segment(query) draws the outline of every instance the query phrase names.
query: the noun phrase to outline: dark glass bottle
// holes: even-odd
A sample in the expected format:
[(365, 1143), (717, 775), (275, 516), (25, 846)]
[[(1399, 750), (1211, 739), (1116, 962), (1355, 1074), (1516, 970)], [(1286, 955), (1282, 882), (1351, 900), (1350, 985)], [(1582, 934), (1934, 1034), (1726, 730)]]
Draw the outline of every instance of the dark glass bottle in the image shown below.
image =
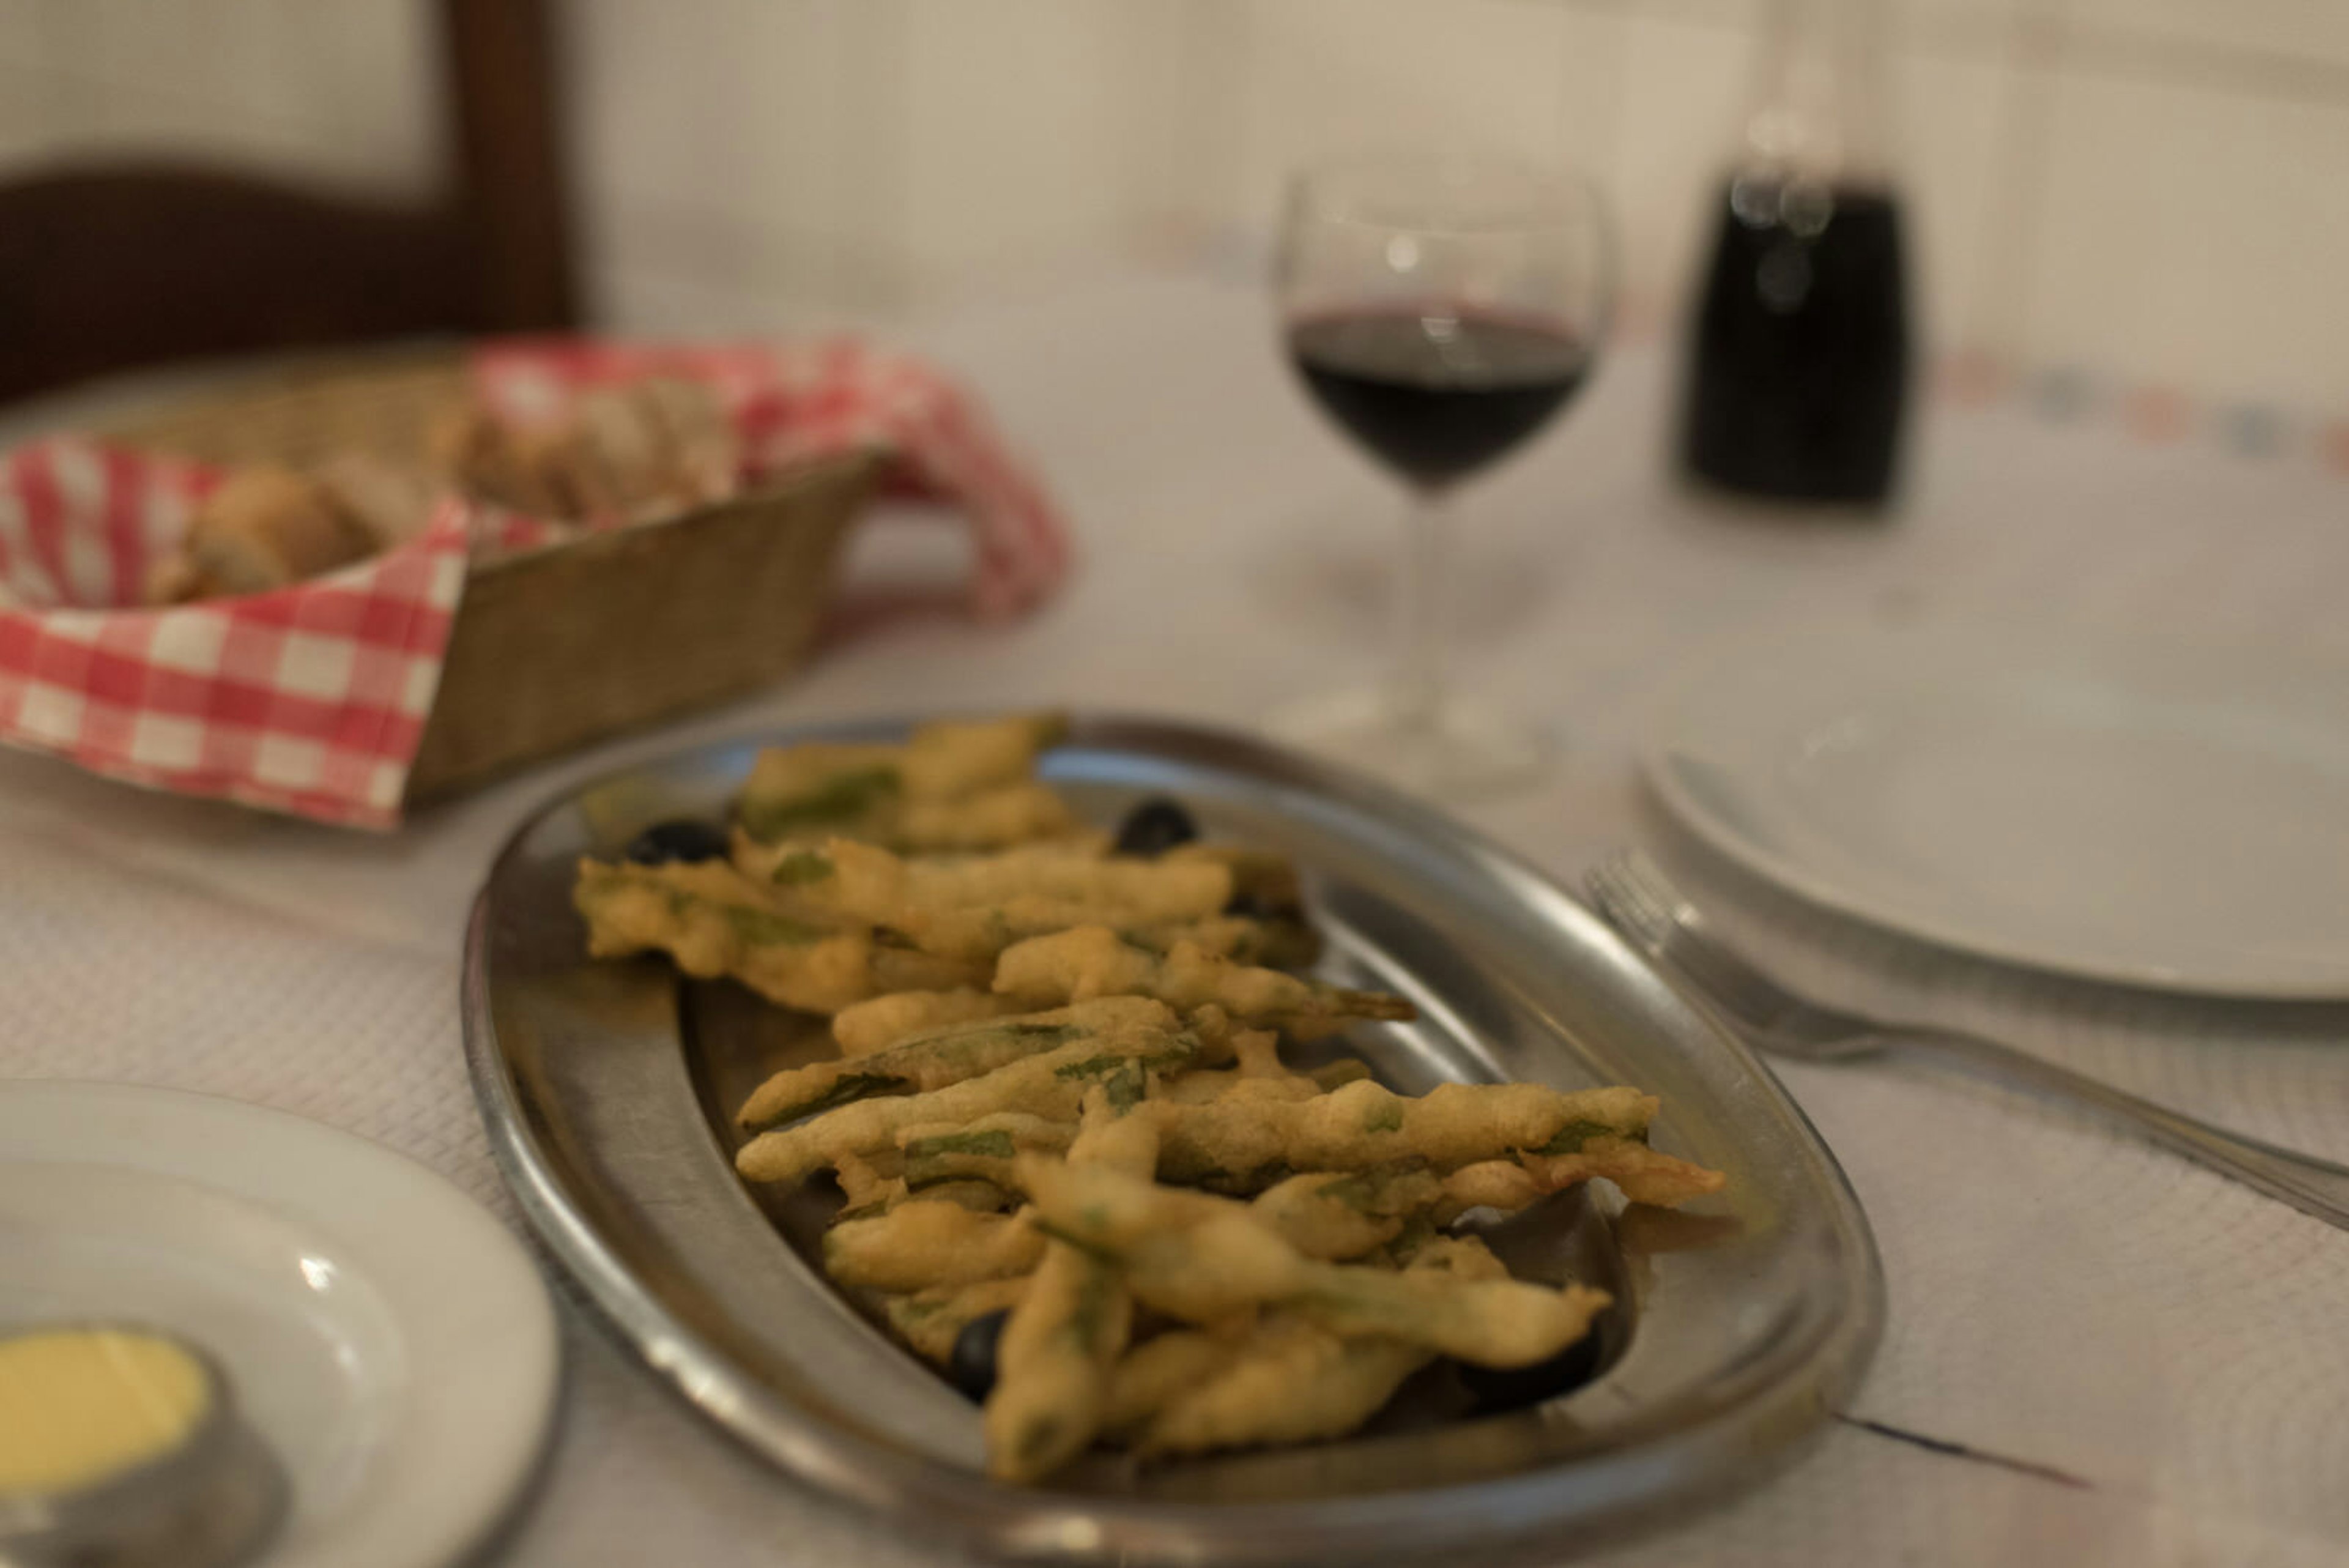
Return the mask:
[(1871, 28), (1873, 0), (1776, 0), (1765, 42), (1759, 103), (1747, 120), (1744, 156), (1721, 198), (1713, 248), (1694, 315), (1682, 411), (1682, 463), (1698, 479), (1740, 493), (1789, 501), (1880, 505), (1893, 490), (1911, 375), (1908, 288), (1900, 204), (1884, 171), (1877, 92), (1881, 64)]

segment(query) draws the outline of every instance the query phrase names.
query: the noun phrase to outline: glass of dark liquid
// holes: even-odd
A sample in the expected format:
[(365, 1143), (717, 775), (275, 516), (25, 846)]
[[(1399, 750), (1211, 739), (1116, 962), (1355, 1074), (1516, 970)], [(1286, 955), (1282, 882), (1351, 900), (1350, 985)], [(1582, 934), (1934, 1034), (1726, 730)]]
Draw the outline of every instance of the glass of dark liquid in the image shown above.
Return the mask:
[(1333, 421), (1406, 484), (1412, 496), (1396, 576), (1397, 632), (1392, 667), (1383, 682), (1288, 708), (1268, 721), (1273, 731), (1423, 794), (1451, 798), (1494, 792), (1537, 776), (1549, 751), (1541, 729), (1464, 698), (1444, 678), (1445, 593), (1452, 493), (1549, 423), (1589, 376), (1612, 302), (1611, 236), (1601, 197), (1580, 175), (1466, 158), (1400, 157), (1348, 161), (1309, 171), (1293, 181), (1284, 214), (1275, 278), (1287, 348), (1313, 397)]
[(1881, 0), (1766, 0), (1752, 103), (1715, 221), (1715, 247), (1694, 309), (1680, 439), (1684, 469), (1709, 487), (1749, 497), (1865, 515), (1885, 507), (1895, 490), (1910, 372), (1908, 280), (1899, 203), (1891, 177)]

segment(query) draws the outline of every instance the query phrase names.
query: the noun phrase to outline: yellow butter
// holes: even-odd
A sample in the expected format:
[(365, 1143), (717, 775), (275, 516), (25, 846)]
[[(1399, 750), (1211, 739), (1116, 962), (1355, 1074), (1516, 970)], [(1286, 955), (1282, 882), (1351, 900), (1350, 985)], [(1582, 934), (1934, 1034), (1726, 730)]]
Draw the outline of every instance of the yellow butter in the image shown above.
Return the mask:
[(168, 1339), (132, 1331), (60, 1329), (0, 1338), (0, 1493), (64, 1492), (80, 1490), (160, 1457), (186, 1440), (205, 1415), (211, 1397), (205, 1372), (194, 1356)]

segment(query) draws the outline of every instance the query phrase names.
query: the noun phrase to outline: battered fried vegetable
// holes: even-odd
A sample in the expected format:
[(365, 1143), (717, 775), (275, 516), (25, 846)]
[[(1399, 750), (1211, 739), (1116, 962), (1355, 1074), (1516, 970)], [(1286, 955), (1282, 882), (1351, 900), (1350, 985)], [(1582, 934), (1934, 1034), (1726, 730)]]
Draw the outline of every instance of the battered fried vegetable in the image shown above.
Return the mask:
[(899, 745), (812, 743), (762, 753), (742, 794), (729, 862), (582, 867), (576, 896), (597, 956), (666, 950), (691, 974), (737, 976), (784, 1004), (831, 1013), (841, 1058), (774, 1075), (744, 1104), (738, 1170), (752, 1181), (794, 1181), (833, 1168), (846, 1200), (823, 1242), (826, 1270), (921, 1355), (988, 1395), (983, 1417), (991, 1474), (1023, 1482), (1050, 1474), (1103, 1434), (1149, 1457), (1340, 1436), (1374, 1415), (1410, 1375), (1439, 1355), (1496, 1368), (1540, 1363), (1584, 1336), (1605, 1294), (1516, 1282), (1482, 1244), (1437, 1229), (1472, 1208), (1516, 1209), (1577, 1182), (1604, 1177), (1638, 1202), (1670, 1203), (1720, 1189), (1721, 1176), (1647, 1147), (1656, 1101), (1628, 1087), (1567, 1094), (1538, 1085), (1448, 1085), (1414, 1099), (1390, 1094), (1352, 1058), (1303, 1071), (1282, 1061), (1279, 1041), (1414, 1013), (1405, 998), (1339, 988), (1290, 972), (1319, 956), (1292, 862), (1268, 849), (1201, 843), (1180, 805), (1155, 805), (1157, 832), (1089, 833), (1033, 769), (1061, 728), (1050, 716), (926, 725)]
[[(1199, 1350), (1165, 1353), (1167, 1362), (1187, 1362), (1194, 1375), (1177, 1383), (1161, 1376), (1163, 1405), (1140, 1435), (1136, 1447), (1146, 1455), (1193, 1453), (1221, 1448), (1308, 1441), (1338, 1437), (1351, 1431), (1386, 1405), (1406, 1378), (1434, 1358), (1424, 1346), (1375, 1336), (1343, 1338), (1308, 1318), (1283, 1312), (1264, 1314), (1252, 1332), (1211, 1364)], [(1413, 1261), (1413, 1271), (1485, 1280), (1506, 1278), (1506, 1269), (1479, 1242), (1468, 1240), (1432, 1245)], [(1137, 1402), (1159, 1387), (1137, 1386), (1130, 1397)], [(1115, 1412), (1133, 1420), (1129, 1407), (1120, 1405)], [(1127, 1385), (1144, 1383), (1139, 1373)]]
[(1342, 1057), (1311, 1070), (1307, 1075), (1323, 1092), (1333, 1091), (1349, 1084), (1371, 1079), (1374, 1075), (1368, 1064), (1357, 1058)]
[(1025, 1292), (1032, 1276), (1024, 1274), (957, 1285), (935, 1286), (911, 1293), (888, 1296), (883, 1309), (892, 1327), (916, 1354), (942, 1367), (949, 1362), (957, 1337), (972, 1320), (1013, 1307)]
[(1222, 1333), (1187, 1328), (1168, 1330), (1131, 1349), (1112, 1371), (1102, 1423), (1102, 1432), (1113, 1438), (1123, 1437), (1148, 1421), (1184, 1391), (1206, 1382), (1241, 1354), (1249, 1337), (1246, 1328)]
[(1027, 1273), (1036, 1268), (1044, 1251), (1044, 1239), (1023, 1216), (976, 1211), (956, 1203), (923, 1199), (901, 1203), (882, 1215), (838, 1221), (823, 1238), (825, 1271), (841, 1284), (896, 1292), (909, 1292)]
[(1037, 756), (1067, 736), (1066, 716), (1050, 712), (982, 720), (935, 722), (914, 730), (905, 751), (904, 774), (906, 797), (916, 802), (964, 799), (988, 788), (1027, 779), (1032, 774)]
[(848, 831), (900, 798), (903, 793), (903, 746), (813, 742), (761, 751), (736, 805), (738, 819), (746, 830), (761, 839), (780, 840), (799, 833)]
[(916, 1191), (939, 1183), (972, 1179), (1009, 1184), (1016, 1155), (1024, 1152), (1064, 1153), (1075, 1138), (1077, 1127), (1012, 1111), (982, 1117), (961, 1128), (906, 1128), (898, 1135), (906, 1184)]
[(1385, 1405), (1409, 1376), (1434, 1358), (1425, 1348), (1403, 1341), (1376, 1337), (1343, 1338), (1303, 1316), (1268, 1313), (1242, 1350), (1201, 1385), (1185, 1390), (1143, 1428), (1133, 1446), (1145, 1456), (1195, 1453), (1219, 1448), (1317, 1440), (1350, 1433)]
[(761, 752), (736, 805), (739, 821), (756, 838), (772, 841), (831, 831), (854, 836), (901, 835), (941, 847), (1001, 829), (1033, 837), (1033, 826), (1058, 833), (1069, 826), (1065, 811), (1047, 791), (968, 813), (937, 813), (927, 808), (971, 801), (985, 794), (1028, 785), (1037, 753), (1065, 733), (1065, 723), (1056, 715), (1036, 715), (980, 722), (946, 722), (919, 727), (905, 744), (809, 742)]
[(1209, 843), (1190, 843), (1167, 850), (1159, 858), (1163, 861), (1194, 861), (1224, 865), (1233, 875), (1234, 898), (1261, 914), (1283, 913), (1294, 915), (1302, 909), (1302, 898), (1299, 877), (1293, 862), (1285, 855), (1253, 847)]
[(1506, 1279), (1463, 1281), (1310, 1261), (1242, 1205), (1201, 1193), (1163, 1187), (1115, 1170), (1023, 1155), (1016, 1168), (1041, 1230), (1115, 1262), (1136, 1300), (1171, 1316), (1204, 1324), (1257, 1305), (1280, 1304), (1342, 1336), (1379, 1334), (1486, 1366), (1518, 1366), (1543, 1360), (1580, 1338), (1609, 1296), (1578, 1285), (1557, 1291)]
[(882, 1162), (850, 1154), (835, 1162), (835, 1173), (843, 1195), (843, 1215), (861, 1211), (879, 1212), (903, 1199), (907, 1190), (902, 1177), (902, 1161), (895, 1158), (885, 1162), (899, 1168), (882, 1169)]
[(898, 931), (922, 950), (955, 958), (991, 960), (1004, 949), (1028, 937), (1087, 924), (1150, 925), (1202, 919), (1219, 911), (1229, 896), (1230, 871), (1206, 863), (1170, 864), (1104, 857), (1040, 846), (969, 857), (905, 859), (875, 846), (834, 837), (817, 849), (791, 849), (777, 861), (771, 876), (815, 904), (846, 918)]
[(1188, 1032), (1154, 1034), (1138, 1031), (1119, 1039), (1068, 1044), (947, 1087), (910, 1096), (859, 1101), (784, 1128), (762, 1133), (738, 1150), (735, 1167), (744, 1178), (760, 1181), (800, 1180), (843, 1158), (890, 1147), (900, 1129), (942, 1123), (958, 1125), (1000, 1111), (1021, 1111), (1050, 1120), (1075, 1121), (1086, 1088), (1102, 1084), (1113, 1099), (1128, 1106), (1142, 1099), (1150, 1075), (1185, 1067), (1200, 1054), (1199, 1040)]
[(1310, 1077), (1293, 1075), (1277, 1079), (1247, 1078), (1236, 1069), (1207, 1069), (1186, 1072), (1168, 1081), (1153, 1099), (1164, 1104), (1204, 1105), (1228, 1100), (1258, 1098), (1309, 1099), (1322, 1092)]
[[(874, 841), (900, 853), (972, 852), (996, 850), (1030, 842), (1081, 835), (1081, 826), (1064, 801), (1049, 786), (1032, 781), (1001, 785), (961, 799), (942, 801), (905, 800), (874, 837)], [(1085, 847), (1095, 846), (1098, 839), (1084, 839)]]
[(1578, 1124), (1628, 1138), (1642, 1136), (1658, 1102), (1630, 1088), (1612, 1087), (1567, 1093), (1535, 1085), (1444, 1085), (1416, 1099), (1397, 1096), (1373, 1082), (1350, 1083), (1327, 1095), (1302, 1100), (1227, 1097), (1205, 1106), (1154, 1105), (1164, 1141), (1160, 1175), (1164, 1179), (1212, 1184), (1224, 1190), (1255, 1190), (1296, 1171), (1364, 1169), (1414, 1159), (1444, 1171), (1526, 1149), (1537, 1150)]
[[(1061, 1467), (1092, 1442), (1107, 1407), (1112, 1370), (1128, 1345), (1133, 1304), (1110, 1262), (1057, 1240), (1049, 1244), (1034, 1280), (1004, 1327), (998, 1353), (998, 1378), (983, 1413), (990, 1473), (1012, 1480), (1034, 1480)], [(1084, 1128), (1069, 1152), (1070, 1165), (1105, 1169), (1146, 1181), (1156, 1158), (1156, 1132), (1145, 1118), (1123, 1116), (1099, 1089), (1088, 1096)]]
[(1030, 939), (1003, 950), (998, 961), (992, 989), (1043, 1005), (1113, 995), (1151, 996), (1184, 1012), (1214, 1004), (1243, 1023), (1285, 1030), (1298, 1039), (1317, 1039), (1356, 1019), (1408, 1020), (1417, 1015), (1409, 1001), (1384, 993), (1340, 989), (1212, 956), (1192, 941), (1178, 940), (1162, 956), (1124, 941), (1106, 926), (1090, 925)]
[(854, 1057), (874, 1054), (915, 1035), (948, 1025), (1015, 1015), (1028, 1009), (1021, 1001), (977, 990), (962, 989), (944, 992), (911, 991), (876, 997), (846, 1007), (833, 1017), (832, 1032), (844, 1056)]
[(823, 1011), (870, 993), (874, 947), (870, 931), (825, 912), (787, 911), (722, 862), (673, 863), (654, 867), (581, 861), (573, 902), (588, 925), (590, 954), (605, 959), (654, 950), (668, 952), (684, 971), (699, 979), (732, 975), (781, 1004)]
[(1278, 1231), (1304, 1256), (1327, 1262), (1367, 1256), (1399, 1235), (1408, 1217), (1435, 1202), (1445, 1192), (1444, 1179), (1426, 1169), (1301, 1174), (1268, 1189), (1250, 1203), (1250, 1211)]
[(1162, 955), (1179, 942), (1190, 941), (1209, 956), (1273, 968), (1292, 969), (1309, 966), (1320, 957), (1320, 938), (1300, 919), (1275, 916), (1268, 919), (1221, 914), (1203, 919), (1124, 926), (1118, 930), (1122, 940)]
[(880, 1053), (809, 1064), (773, 1075), (755, 1091), (738, 1114), (738, 1125), (746, 1131), (757, 1131), (869, 1097), (938, 1090), (1055, 1047), (1088, 1041), (1113, 1051), (1139, 1033), (1143, 1048), (1171, 1033), (1176, 1021), (1165, 1005), (1140, 997), (1104, 997), (1052, 1011), (947, 1026), (918, 1034)]
[(1523, 1154), (1514, 1158), (1465, 1165), (1444, 1179), (1436, 1218), (1446, 1222), (1469, 1208), (1486, 1207), (1513, 1211), (1551, 1193), (1596, 1178), (1610, 1180), (1633, 1202), (1671, 1207), (1721, 1190), (1726, 1179), (1720, 1172), (1656, 1151), (1643, 1142), (1610, 1136), (1592, 1136), (1573, 1152)]
[(892, 990), (951, 988), (973, 975), (973, 969), (948, 960), (879, 941), (870, 929), (831, 911), (786, 898), (745, 878), (724, 862), (609, 865), (585, 859), (579, 865), (573, 902), (588, 925), (590, 955), (606, 959), (655, 950), (667, 952), (686, 973), (701, 979), (732, 977), (780, 1005), (824, 1013)]

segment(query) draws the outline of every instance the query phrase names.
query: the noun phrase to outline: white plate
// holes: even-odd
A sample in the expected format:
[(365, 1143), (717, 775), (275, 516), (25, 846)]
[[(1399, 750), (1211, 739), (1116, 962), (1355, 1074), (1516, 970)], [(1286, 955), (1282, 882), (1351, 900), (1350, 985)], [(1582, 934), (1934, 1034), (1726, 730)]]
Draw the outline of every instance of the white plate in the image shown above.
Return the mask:
[(2277, 655), (2164, 646), (2063, 645), (1994, 629), (1895, 632), (1846, 628), (1747, 649), (1688, 679), (1643, 749), (1642, 768), (1667, 807), (1708, 843), (1760, 875), (1825, 905), (1977, 954), (2098, 979), (2198, 993), (2282, 1000), (2349, 997), (2349, 674)]
[(175, 1330), (212, 1351), (227, 1370), (242, 1407), (286, 1469), (295, 1492), (290, 1518), (258, 1568), (438, 1568), (481, 1542), (531, 1472), (547, 1428), (559, 1374), (556, 1328), (543, 1285), (527, 1255), (500, 1223), (435, 1174), (368, 1141), (288, 1115), (214, 1097), (101, 1083), (0, 1083), (0, 1329), (63, 1317), (132, 1319)]

